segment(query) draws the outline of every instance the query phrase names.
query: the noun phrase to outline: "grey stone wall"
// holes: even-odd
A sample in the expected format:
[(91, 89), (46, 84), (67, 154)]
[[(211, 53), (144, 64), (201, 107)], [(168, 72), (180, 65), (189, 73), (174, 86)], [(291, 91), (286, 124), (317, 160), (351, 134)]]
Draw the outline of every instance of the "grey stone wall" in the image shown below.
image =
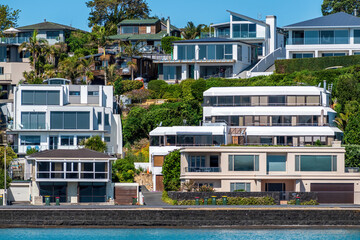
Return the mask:
[(235, 226), (239, 227), (244, 226), (259, 226), (261, 227), (272, 226), (344, 226), (355, 225), (360, 226), (360, 211), (353, 209), (335, 209), (323, 210), (314, 208), (292, 209), (284, 209), (280, 208), (270, 209), (247, 209), (243, 208), (235, 209), (218, 208), (210, 209), (197, 209), (193, 208), (183, 209), (179, 208), (169, 209), (119, 209), (115, 208), (99, 209), (0, 209), (0, 228), (19, 227), (73, 227), (75, 226), (82, 227), (90, 226), (97, 227), (192, 227), (213, 226), (224, 227)]
[(276, 204), (280, 204), (280, 192), (168, 192), (168, 196), (174, 200), (179, 200), (177, 201), (186, 200), (194, 200), (196, 196), (197, 197), (204, 199), (205, 197), (209, 198), (212, 196), (216, 196), (217, 198), (221, 198), (222, 196), (233, 197), (264, 197), (268, 196), (274, 198), (274, 200)]

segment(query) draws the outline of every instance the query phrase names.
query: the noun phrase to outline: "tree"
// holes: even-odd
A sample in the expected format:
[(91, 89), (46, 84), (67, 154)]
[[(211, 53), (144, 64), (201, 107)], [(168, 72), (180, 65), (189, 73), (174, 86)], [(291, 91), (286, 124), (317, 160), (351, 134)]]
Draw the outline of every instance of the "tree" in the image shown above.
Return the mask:
[(100, 136), (96, 135), (89, 138), (80, 143), (80, 145), (84, 145), (85, 147), (85, 148), (96, 151), (101, 152), (106, 152), (107, 148), (107, 146), (105, 142), (103, 141), (102, 140)]
[(196, 27), (192, 21), (188, 22), (186, 27), (185, 27), (181, 33), (184, 39), (188, 40), (198, 38), (196, 37), (200, 36), (203, 26), (203, 24), (201, 24), (197, 26)]
[(121, 76), (120, 76), (118, 71), (117, 68), (116, 64), (112, 64), (104, 69), (105, 72), (106, 70), (106, 76), (107, 84), (111, 85), (115, 83), (115, 81), (120, 80), (122, 80)]
[(81, 75), (79, 71), (78, 72), (79, 65), (79, 61), (77, 57), (75, 56), (73, 57), (69, 57), (59, 63), (59, 65), (58, 69), (61, 77), (66, 78), (70, 80), (74, 83), (76, 79), (80, 77)]
[(123, 131), (123, 135), (124, 143), (131, 143), (131, 144), (135, 141), (144, 138), (148, 138), (148, 134), (146, 134), (146, 128), (143, 124), (143, 118), (147, 111), (146, 109), (139, 107), (133, 107), (130, 112), (125, 121), (124, 122)]
[(358, 81), (354, 75), (349, 73), (348, 73), (341, 75), (338, 79), (335, 85), (335, 94), (337, 98), (339, 103), (343, 106), (348, 102), (353, 101), (353, 100), (358, 101), (360, 96), (360, 85)]
[(94, 62), (94, 58), (90, 57), (91, 58), (84, 58), (80, 59), (79, 66), (78, 64), (78, 69), (83, 77), (85, 77), (86, 83), (86, 84), (90, 84), (90, 81), (88, 80), (93, 80), (94, 76), (92, 71), (91, 71), (93, 67)]
[(134, 156), (132, 155), (128, 155), (130, 156), (127, 156), (123, 159), (119, 159), (115, 161), (112, 167), (113, 177), (113, 182), (127, 182), (131, 183), (134, 182), (135, 165), (134, 164)]
[[(90, 15), (88, 19), (89, 21), (89, 27), (96, 25), (104, 26), (107, 30), (112, 28), (125, 19), (141, 19), (148, 18), (151, 10), (145, 0), (91, 0), (86, 2), (86, 6), (91, 9)], [(112, 30), (107, 32), (110, 34), (116, 34), (116, 31)]]
[(47, 50), (49, 47), (48, 42), (44, 39), (38, 39), (37, 36), (37, 32), (38, 31), (34, 30), (32, 37), (30, 37), (28, 42), (23, 42), (19, 47), (19, 52), (23, 51), (24, 50), (30, 52), (31, 55), (30, 60), (32, 62), (32, 66), (34, 71), (34, 75), (35, 77), (39, 77), (40, 73), (40, 59), (41, 57), (45, 59), (44, 53), (46, 55)]
[(2, 36), (2, 32), (7, 29), (11, 27), (16, 27), (17, 25), (17, 19), (18, 21), (19, 13), (22, 11), (20, 10), (14, 10), (7, 5), (1, 5), (0, 3), (0, 36)]
[(344, 132), (349, 119), (349, 113), (343, 114), (345, 113), (339, 113), (339, 116), (335, 118), (334, 122), (336, 123), (338, 128), (342, 131)]
[[(1, 190), (4, 186), (4, 147), (1, 147), (0, 150), (0, 188)], [(17, 156), (11, 147), (6, 147), (6, 168), (8, 169), (10, 166), (13, 159), (17, 158)], [(7, 188), (8, 188), (11, 182), (11, 178), (10, 178), (7, 173)]]
[(124, 93), (129, 92), (133, 90), (139, 89), (143, 87), (143, 82), (138, 80), (132, 81), (134, 80), (125, 80), (117, 79), (114, 83), (114, 94), (117, 95), (123, 95)]
[(345, 167), (360, 167), (360, 145), (346, 145), (345, 148), (346, 151), (345, 156)]
[(353, 14), (355, 9), (358, 10), (359, 10), (360, 5), (360, 1), (356, 0), (323, 0), (323, 5), (322, 3), (321, 9), (323, 16), (339, 12), (344, 12), (349, 14)]
[(164, 175), (163, 181), (164, 185), (164, 190), (167, 191), (178, 191), (180, 187), (180, 150), (175, 150), (166, 156), (164, 162), (162, 170), (162, 174)]
[(126, 96), (133, 100), (142, 102), (144, 99), (148, 99), (152, 94), (152, 91), (147, 89), (138, 89), (125, 93)]
[(131, 79), (134, 80), (134, 71), (137, 71), (138, 67), (137, 68), (137, 64), (132, 61), (131, 61), (127, 62), (128, 69), (129, 68), (131, 71)]
[(166, 36), (168, 37), (163, 37), (161, 40), (161, 47), (163, 51), (167, 54), (171, 54), (173, 52), (173, 48), (172, 43), (175, 41), (181, 40), (181, 38), (173, 36)]

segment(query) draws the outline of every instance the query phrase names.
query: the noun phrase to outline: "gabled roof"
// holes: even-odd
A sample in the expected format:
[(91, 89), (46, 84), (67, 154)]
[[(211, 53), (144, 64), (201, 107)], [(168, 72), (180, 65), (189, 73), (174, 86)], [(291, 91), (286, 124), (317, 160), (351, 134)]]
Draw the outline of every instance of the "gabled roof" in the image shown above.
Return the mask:
[(118, 22), (118, 26), (125, 25), (144, 25), (155, 24), (161, 20), (158, 19), (126, 19), (124, 20), (119, 23)]
[(108, 159), (113, 158), (108, 155), (103, 153), (88, 149), (84, 148), (80, 149), (73, 149), (75, 150), (64, 149), (48, 150), (39, 152), (32, 154), (26, 158), (32, 159), (37, 158), (60, 158), (64, 159), (68, 158), (73, 159)]
[(232, 15), (234, 15), (238, 17), (242, 18), (251, 22), (253, 22), (260, 25), (265, 26), (269, 26), (268, 24), (262, 21), (258, 20), (255, 19), (241, 14), (233, 12), (229, 10), (226, 10)]
[(336, 27), (334, 28), (341, 27), (346, 27), (359, 26), (360, 28), (360, 18), (343, 12), (339, 12), (333, 14), (316, 18), (301, 22), (289, 25), (284, 27), (285, 29), (288, 28), (318, 28), (325, 27), (323, 28)]
[[(175, 26), (170, 24), (170, 30), (172, 31), (176, 30), (174, 31), (180, 31), (180, 29), (176, 27)], [(166, 29), (167, 25), (167, 22), (165, 21), (161, 21), (161, 23)]]
[(108, 38), (112, 40), (128, 40), (126, 41), (135, 40), (160, 40), (167, 34), (166, 31), (160, 31), (159, 33), (155, 34), (120, 34), (109, 36)]
[(47, 22), (43, 22), (35, 24), (19, 27), (16, 29), (21, 30), (68, 30), (75, 31), (79, 30), (79, 29), (69, 26), (56, 23), (45, 21)]

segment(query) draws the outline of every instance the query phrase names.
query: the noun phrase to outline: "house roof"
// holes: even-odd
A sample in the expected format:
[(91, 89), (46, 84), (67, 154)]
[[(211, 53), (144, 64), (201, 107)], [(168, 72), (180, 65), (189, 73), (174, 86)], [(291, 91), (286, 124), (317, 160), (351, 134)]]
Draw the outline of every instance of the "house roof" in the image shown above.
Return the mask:
[(133, 25), (144, 25), (155, 24), (159, 21), (161, 21), (158, 19), (126, 19), (124, 20), (119, 23), (118, 22), (118, 26)]
[(80, 159), (107, 159), (112, 158), (108, 155), (103, 153), (88, 149), (84, 148), (80, 149), (72, 149), (74, 150), (64, 149), (48, 150), (39, 152), (32, 154), (26, 158), (66, 158), (75, 159), (73, 158)]
[(360, 18), (343, 12), (339, 12), (333, 14), (316, 18), (301, 22), (289, 25), (284, 27), (285, 28), (307, 28), (322, 27), (326, 28), (333, 27), (343, 27), (356, 26), (360, 26)]
[(173, 43), (207, 43), (216, 42), (214, 43), (221, 42), (230, 42), (228, 43), (240, 42), (248, 45), (252, 45), (251, 44), (241, 41), (233, 39), (222, 38), (218, 38), (214, 37), (216, 38), (202, 38), (198, 39), (184, 40), (176, 41)]
[(226, 10), (232, 15), (234, 15), (238, 17), (242, 18), (251, 22), (256, 23), (260, 25), (267, 26), (269, 26), (266, 22), (252, 18), (238, 13), (233, 12), (229, 10)]
[[(172, 31), (176, 30), (174, 31), (180, 31), (180, 29), (176, 27), (175, 26), (170, 24), (170, 30)], [(161, 21), (161, 24), (166, 27), (167, 27), (167, 22), (165, 21)]]
[(166, 31), (160, 31), (159, 33), (155, 34), (120, 34), (109, 36), (109, 39), (114, 40), (152, 40), (160, 40), (167, 34)]
[(35, 24), (19, 27), (16, 29), (21, 30), (68, 30), (75, 31), (79, 30), (79, 29), (69, 26), (56, 23), (45, 21), (47, 22), (43, 22)]

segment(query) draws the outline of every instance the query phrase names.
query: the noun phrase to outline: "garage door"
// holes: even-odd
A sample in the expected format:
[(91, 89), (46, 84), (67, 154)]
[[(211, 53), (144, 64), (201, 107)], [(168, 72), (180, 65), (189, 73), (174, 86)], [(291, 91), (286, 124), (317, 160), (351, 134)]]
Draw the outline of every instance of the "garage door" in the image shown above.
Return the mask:
[(12, 184), (9, 189), (9, 200), (12, 202), (29, 202), (30, 200), (30, 185), (18, 185)]
[(342, 183), (312, 183), (311, 186), (311, 192), (318, 192), (318, 202), (321, 203), (354, 203), (354, 184)]

